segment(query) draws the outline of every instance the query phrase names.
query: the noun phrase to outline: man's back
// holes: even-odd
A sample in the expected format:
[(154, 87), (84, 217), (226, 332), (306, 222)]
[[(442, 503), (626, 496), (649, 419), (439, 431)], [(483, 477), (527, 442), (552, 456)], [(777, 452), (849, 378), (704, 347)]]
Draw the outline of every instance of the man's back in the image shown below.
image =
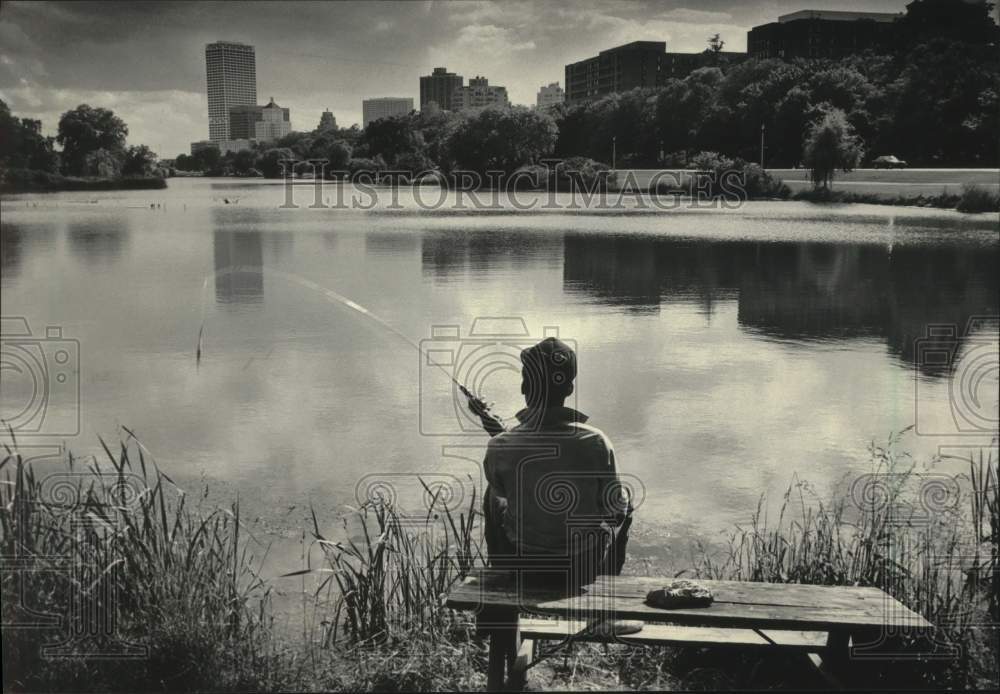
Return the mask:
[(507, 501), (503, 516), (503, 528), (508, 539), (524, 554), (564, 556), (579, 549), (571, 546), (570, 537), (576, 531), (608, 530), (616, 514), (624, 512), (611, 442), (600, 430), (584, 423), (588, 417), (568, 407), (548, 408), (540, 422), (530, 409), (518, 413), (519, 425), (491, 439), (484, 464), (486, 476), (494, 495)]

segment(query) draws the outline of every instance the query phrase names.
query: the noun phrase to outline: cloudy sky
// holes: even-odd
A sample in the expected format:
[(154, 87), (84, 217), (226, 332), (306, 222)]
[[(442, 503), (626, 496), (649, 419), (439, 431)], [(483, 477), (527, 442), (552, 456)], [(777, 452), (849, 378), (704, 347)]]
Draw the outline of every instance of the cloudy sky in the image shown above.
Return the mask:
[(424, 2), (4, 2), (0, 8), (0, 95), (16, 114), (42, 119), (46, 132), (53, 134), (60, 113), (81, 103), (112, 108), (130, 125), (130, 143), (147, 143), (164, 157), (187, 151), (191, 141), (208, 138), (204, 45), (215, 40), (243, 41), (256, 47), (259, 100), (264, 104), (270, 96), (291, 109), (293, 129), (313, 129), (324, 107), (332, 110), (341, 126), (361, 121), (361, 98), (377, 96), (410, 96), (419, 104), (419, 76), (441, 65), (468, 78), (479, 73), (506, 87), (513, 102), (533, 105), (538, 86), (563, 79), (564, 64), (592, 56), (600, 50), (633, 40), (665, 40), (669, 51), (702, 51), (709, 36), (720, 32), (728, 50), (745, 50), (747, 29), (798, 9), (902, 11), (908, 0), (589, 0), (577, 2), (551, 0), (486, 2), (433, 0)]

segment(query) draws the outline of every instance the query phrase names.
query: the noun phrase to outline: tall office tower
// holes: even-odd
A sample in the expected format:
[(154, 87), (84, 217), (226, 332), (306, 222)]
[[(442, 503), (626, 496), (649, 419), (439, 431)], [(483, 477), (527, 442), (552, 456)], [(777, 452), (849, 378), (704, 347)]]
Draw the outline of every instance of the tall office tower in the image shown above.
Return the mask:
[(249, 105), (257, 105), (257, 95), (255, 51), (253, 46), (231, 42), (217, 42), (206, 45), (207, 92), (209, 115), (209, 139), (217, 143), (230, 139), (230, 116), (229, 109), (234, 106)]
[(427, 109), (433, 101), (440, 109), (449, 111), (453, 109), (453, 96), (457, 88), (463, 86), (464, 78), (460, 75), (448, 72), (446, 67), (437, 67), (433, 69), (432, 74), (420, 77), (420, 106), (422, 111)]

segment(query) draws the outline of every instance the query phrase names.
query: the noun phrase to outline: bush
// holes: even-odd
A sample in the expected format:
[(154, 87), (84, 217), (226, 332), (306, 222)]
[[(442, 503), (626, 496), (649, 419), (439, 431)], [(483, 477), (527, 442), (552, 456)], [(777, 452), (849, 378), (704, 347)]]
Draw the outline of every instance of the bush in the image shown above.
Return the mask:
[(776, 198), (785, 199), (789, 197), (791, 192), (787, 185), (779, 178), (762, 169), (758, 164), (750, 163), (744, 165), (742, 169), (744, 190), (748, 199)]
[(962, 192), (956, 206), (957, 211), (965, 213), (970, 213), (993, 212), (1000, 211), (1000, 194), (993, 193), (979, 186), (972, 184), (964, 184), (962, 188)]
[(687, 179), (687, 190), (692, 195), (707, 195), (711, 197), (735, 195), (738, 199), (787, 198), (792, 193), (783, 182), (754, 163), (748, 163), (739, 158), (733, 159), (715, 152), (704, 151), (696, 154), (690, 158), (688, 167), (704, 173)]
[(570, 186), (592, 190), (596, 186), (603, 189), (617, 181), (617, 174), (610, 171), (610, 167), (606, 164), (586, 157), (571, 157), (555, 165), (550, 175), (550, 185), (556, 185), (561, 190), (569, 190)]

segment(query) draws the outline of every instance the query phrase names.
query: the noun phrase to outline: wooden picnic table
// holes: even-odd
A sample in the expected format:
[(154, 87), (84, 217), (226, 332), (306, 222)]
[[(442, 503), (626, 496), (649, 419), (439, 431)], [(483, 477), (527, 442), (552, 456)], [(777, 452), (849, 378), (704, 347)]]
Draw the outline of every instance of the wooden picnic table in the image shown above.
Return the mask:
[[(710, 606), (675, 609), (655, 608), (644, 603), (647, 593), (672, 582), (665, 577), (600, 576), (591, 584), (571, 593), (557, 588), (519, 587), (516, 574), (508, 570), (484, 569), (469, 576), (449, 593), (445, 604), (452, 608), (477, 612), (480, 627), (490, 639), (489, 689), (494, 690), (523, 686), (523, 671), (531, 662), (534, 639), (580, 636), (579, 640), (603, 640), (579, 631), (597, 620), (639, 620), (649, 625), (637, 634), (606, 639), (629, 643), (691, 644), (747, 648), (757, 646), (796, 649), (812, 654), (811, 660), (831, 676), (849, 660), (852, 637), (855, 645), (877, 642), (880, 634), (928, 632), (934, 628), (928, 621), (876, 587), (845, 587), (711, 580), (698, 580), (713, 593), (714, 601)], [(520, 620), (521, 613), (554, 617), (558, 620)]]

